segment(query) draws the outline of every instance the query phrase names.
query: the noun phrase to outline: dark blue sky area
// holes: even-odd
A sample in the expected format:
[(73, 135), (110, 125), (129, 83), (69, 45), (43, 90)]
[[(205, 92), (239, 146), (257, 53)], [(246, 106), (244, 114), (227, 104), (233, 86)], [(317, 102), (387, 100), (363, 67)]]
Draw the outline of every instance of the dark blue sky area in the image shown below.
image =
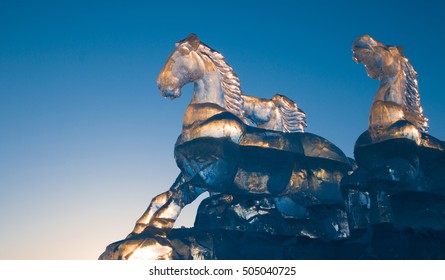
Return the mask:
[[(107, 244), (126, 236), (153, 196), (168, 189), (178, 173), (173, 157), (173, 147), (181, 128), (183, 113), (191, 97), (192, 87), (186, 87), (181, 98), (174, 101), (163, 99), (154, 82), (176, 42), (195, 32), (204, 43), (221, 52), (240, 78), (242, 88), (246, 94), (269, 98), (276, 93), (288, 95), (308, 114), (308, 131), (327, 138), (352, 157), (355, 140), (367, 127), (369, 109), (379, 83), (367, 77), (363, 65), (356, 65), (351, 58), (351, 45), (356, 37), (367, 34), (384, 43), (404, 46), (406, 55), (418, 72), (421, 101), (425, 114), (430, 120), (430, 133), (440, 139), (445, 140), (445, 96), (442, 89), (445, 39), (445, 4), (440, 1), (353, 1), (338, 3), (332, 1), (147, 1), (0, 1), (0, 206), (0, 259), (15, 258), (97, 258)], [(194, 211), (184, 214), (179, 224), (192, 225)]]

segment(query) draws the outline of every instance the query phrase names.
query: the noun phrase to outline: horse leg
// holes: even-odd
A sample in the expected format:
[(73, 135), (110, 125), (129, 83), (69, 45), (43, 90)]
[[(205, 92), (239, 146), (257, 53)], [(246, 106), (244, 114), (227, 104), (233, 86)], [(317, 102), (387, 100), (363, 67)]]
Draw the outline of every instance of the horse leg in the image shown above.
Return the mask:
[(166, 204), (168, 200), (171, 196), (171, 192), (167, 191), (153, 198), (149, 206), (142, 216), (138, 219), (134, 228), (132, 234), (138, 234), (142, 232), (149, 224), (153, 216), (162, 206)]
[(193, 186), (186, 180), (182, 173), (178, 177), (175, 182), (169, 190), (153, 198), (149, 206), (142, 216), (139, 218), (131, 235), (140, 233), (148, 227), (152, 227), (160, 229), (168, 229), (172, 228), (183, 207), (184, 207), (192, 202), (201, 194), (205, 191), (205, 189)]
[(156, 228), (167, 229), (173, 228), (174, 224), (178, 217), (182, 209), (187, 205), (191, 203), (201, 194), (205, 191), (205, 189), (196, 187), (186, 182), (178, 187), (175, 191), (169, 190), (171, 191), (171, 195), (167, 202), (154, 214), (151, 220), (150, 225)]

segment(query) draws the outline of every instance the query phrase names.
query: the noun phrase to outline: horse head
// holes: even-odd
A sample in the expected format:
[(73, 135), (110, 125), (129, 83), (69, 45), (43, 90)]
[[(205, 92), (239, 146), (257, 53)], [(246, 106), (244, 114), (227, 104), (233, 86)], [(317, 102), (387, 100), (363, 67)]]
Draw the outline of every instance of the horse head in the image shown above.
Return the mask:
[(185, 84), (196, 81), (201, 78), (204, 72), (202, 63), (200, 63), (202, 60), (196, 52), (200, 44), (199, 38), (194, 34), (190, 34), (187, 38), (176, 43), (176, 47), (172, 54), (169, 57), (166, 63), (160, 73), (157, 79), (157, 83), (158, 87), (161, 91), (163, 96), (173, 99), (181, 96), (181, 89)]
[(396, 76), (400, 71), (401, 64), (399, 59), (404, 56), (402, 47), (388, 46), (375, 40), (367, 34), (356, 39), (352, 46), (353, 54), (353, 58), (356, 63), (363, 63), (367, 71), (369, 78), (381, 80), (390, 77)]

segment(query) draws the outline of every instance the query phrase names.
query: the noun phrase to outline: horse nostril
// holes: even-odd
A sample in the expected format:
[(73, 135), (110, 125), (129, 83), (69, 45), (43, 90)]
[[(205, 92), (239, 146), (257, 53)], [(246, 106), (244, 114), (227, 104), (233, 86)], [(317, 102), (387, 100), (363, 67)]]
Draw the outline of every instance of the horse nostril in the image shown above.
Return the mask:
[(181, 93), (180, 88), (175, 87), (175, 88), (170, 86), (166, 86), (161, 89), (161, 91), (162, 95), (167, 98), (174, 99), (181, 96)]

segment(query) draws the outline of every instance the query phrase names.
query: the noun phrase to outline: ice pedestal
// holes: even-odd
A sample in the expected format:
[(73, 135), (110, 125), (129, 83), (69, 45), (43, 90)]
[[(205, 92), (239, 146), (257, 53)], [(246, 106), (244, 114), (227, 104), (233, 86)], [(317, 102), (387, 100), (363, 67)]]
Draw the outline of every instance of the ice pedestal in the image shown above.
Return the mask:
[(356, 141), (355, 156), (358, 167), (351, 175), (343, 178), (342, 187), (348, 211), (350, 229), (364, 229), (371, 225), (388, 223), (399, 229), (407, 228), (420, 229), (445, 230), (445, 146), (442, 142), (427, 134), (422, 134), (422, 141), (420, 145), (410, 139), (396, 138), (374, 143), (368, 142), (367, 131)]
[(195, 228), (203, 230), (232, 230), (253, 233), (263, 233), (271, 235), (292, 236), (305, 236), (311, 238), (326, 240), (340, 240), (346, 238), (349, 232), (346, 213), (342, 204), (334, 205), (322, 205), (324, 204), (306, 206), (300, 205), (288, 197), (274, 198), (270, 198), (246, 196), (240, 196), (234, 197), (226, 195), (208, 197), (201, 204), (199, 208), (195, 223)]
[[(124, 240), (109, 245), (100, 259), (187, 259), (268, 258), (260, 253), (265, 250), (270, 253), (270, 258), (293, 258), (291, 252), (287, 252), (289, 242), (302, 243), (298, 240), (319, 240), (308, 242), (311, 244), (342, 240), (347, 238), (349, 234), (348, 222), (340, 186), (341, 179), (351, 168), (350, 160), (333, 144), (319, 136), (308, 133), (283, 134), (250, 128), (241, 145), (228, 144), (220, 139), (200, 139), (177, 145), (175, 153), (185, 157), (175, 156), (179, 166), (192, 169), (206, 161), (208, 157), (215, 155), (225, 159), (230, 158), (230, 162), (235, 168), (234, 175), (218, 179), (218, 188), (208, 188), (212, 191), (210, 197), (201, 202), (195, 221), (195, 226), (191, 229), (159, 229), (149, 226), (139, 234), (134, 233)], [(212, 172), (207, 172), (205, 177), (199, 173), (201, 177), (193, 183), (210, 182), (209, 178), (220, 178), (215, 176), (206, 176)], [(214, 171), (227, 170), (220, 163)], [(235, 238), (243, 240), (247, 243), (242, 245)], [(228, 247), (233, 248), (234, 252), (227, 252)], [(236, 248), (244, 248), (241, 254)], [(260, 135), (263, 142), (258, 141)], [(302, 254), (297, 258), (305, 258)], [(181, 163), (187, 161), (187, 165)]]
[[(107, 248), (105, 252), (101, 255), (100, 259), (142, 259), (213, 260), (217, 259), (224, 260), (254, 260), (258, 259), (269, 260), (331, 260), (388, 259), (413, 260), (426, 259), (445, 259), (445, 232), (433, 230), (415, 230), (411, 229), (397, 230), (387, 225), (373, 226), (373, 229), (360, 236), (339, 241), (326, 241), (306, 237), (275, 235), (264, 233), (227, 230), (203, 231), (194, 228), (188, 229), (174, 229), (163, 239), (164, 245), (151, 246), (147, 240), (153, 240), (153, 236), (143, 234), (111, 244)], [(135, 253), (127, 257), (121, 254), (127, 247), (132, 247)]]
[[(281, 196), (267, 196), (240, 194), (214, 194), (200, 203), (194, 227), (189, 229), (160, 230), (148, 227), (145, 231), (108, 246), (100, 259), (445, 259), (445, 171), (445, 156), (442, 150), (418, 145), (408, 139), (395, 139), (374, 143), (358, 142), (355, 151), (358, 167), (350, 174), (343, 177), (340, 188), (334, 188), (329, 184), (322, 184), (317, 188), (311, 188), (305, 183), (299, 184), (300, 189), (291, 195)], [(311, 180), (317, 178), (311, 169), (305, 169)]]
[[(418, 145), (413, 141), (405, 139), (395, 139), (374, 143), (366, 143), (366, 132), (357, 143), (355, 151), (358, 167), (347, 176), (344, 170), (340, 187), (336, 176), (328, 176), (335, 168), (336, 162), (318, 158), (302, 158), (292, 172), (294, 177), (299, 179), (291, 194), (275, 195), (271, 194), (265, 195), (240, 193), (214, 194), (200, 203), (194, 228), (165, 230), (149, 227), (140, 234), (135, 234), (121, 241), (109, 245), (100, 258), (105, 259), (445, 259), (445, 171), (445, 158), (443, 150)], [(244, 162), (245, 170), (250, 170), (249, 163)], [(424, 135), (425, 139), (434, 139), (428, 135)], [(319, 170), (331, 170), (326, 173)], [(256, 165), (255, 160), (250, 166)]]

